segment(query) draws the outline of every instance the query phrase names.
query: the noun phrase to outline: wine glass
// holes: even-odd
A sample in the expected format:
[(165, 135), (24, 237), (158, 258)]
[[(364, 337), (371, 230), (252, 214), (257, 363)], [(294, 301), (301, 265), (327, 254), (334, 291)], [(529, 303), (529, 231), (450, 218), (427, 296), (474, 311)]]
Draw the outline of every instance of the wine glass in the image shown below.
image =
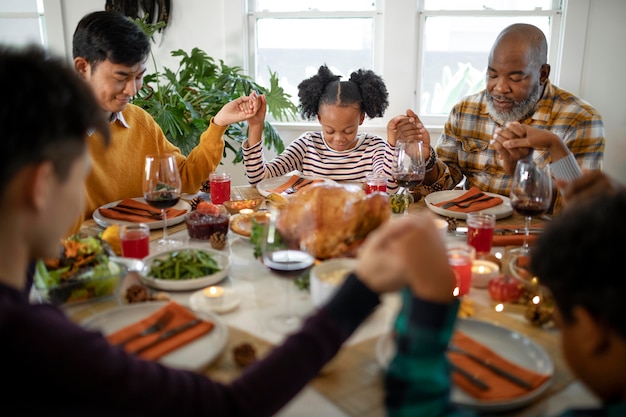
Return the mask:
[(278, 231), (276, 225), (276, 221), (278, 213), (278, 209), (274, 207), (270, 207), (270, 216), (269, 221), (264, 228), (263, 239), (261, 243), (262, 261), (266, 268), (275, 275), (284, 280), (286, 286), (285, 291), (285, 310), (271, 318), (269, 324), (270, 328), (282, 334), (291, 332), (299, 328), (302, 321), (301, 317), (292, 311), (291, 304), (292, 293), (296, 290), (294, 279), (307, 272), (314, 262), (314, 257), (298, 244), (295, 248), (291, 245), (287, 245), (283, 240)]
[(512, 208), (519, 214), (525, 217), (525, 231), (524, 242), (519, 254), (528, 255), (530, 251), (528, 240), (530, 224), (533, 216), (537, 216), (547, 212), (552, 202), (552, 180), (549, 165), (542, 169), (530, 158), (518, 160), (516, 167), (511, 187), (510, 196)]
[(425, 174), (425, 161), (423, 153), (423, 143), (420, 141), (404, 139), (398, 139), (395, 146), (394, 155), (394, 162), (392, 174), (394, 181), (403, 188), (404, 198), (404, 214), (408, 213), (409, 198), (408, 197), (409, 191), (412, 190), (423, 182)]
[(168, 238), (167, 229), (167, 216), (166, 209), (175, 206), (178, 202), (180, 198), (182, 184), (175, 157), (173, 154), (155, 154), (146, 156), (145, 163), (145, 171), (143, 181), (143, 190), (144, 198), (149, 205), (161, 209), (163, 225), (163, 235), (161, 239), (157, 241), (157, 250), (165, 250), (181, 246), (183, 242), (177, 239)]

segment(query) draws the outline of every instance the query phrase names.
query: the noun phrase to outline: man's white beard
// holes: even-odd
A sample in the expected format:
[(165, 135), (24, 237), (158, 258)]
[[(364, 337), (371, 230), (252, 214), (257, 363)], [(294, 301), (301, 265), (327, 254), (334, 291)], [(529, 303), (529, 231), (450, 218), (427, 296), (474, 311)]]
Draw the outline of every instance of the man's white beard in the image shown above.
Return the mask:
[(487, 94), (487, 109), (489, 113), (494, 119), (503, 121), (503, 123), (523, 120), (533, 112), (534, 112), (536, 105), (542, 95), (543, 89), (539, 83), (527, 98), (518, 102), (514, 102), (513, 106), (509, 111), (503, 112), (496, 109), (493, 103), (494, 97), (507, 99), (496, 95)]

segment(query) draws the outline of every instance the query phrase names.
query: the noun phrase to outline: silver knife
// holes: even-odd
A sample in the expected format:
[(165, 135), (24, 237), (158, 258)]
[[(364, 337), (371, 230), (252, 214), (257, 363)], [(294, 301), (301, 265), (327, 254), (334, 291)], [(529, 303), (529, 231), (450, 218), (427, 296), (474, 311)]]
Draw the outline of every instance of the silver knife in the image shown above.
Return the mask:
[(472, 374), (466, 370), (457, 366), (453, 362), (449, 362), (451, 370), (458, 373), (463, 376), (467, 379), (472, 383), (484, 391), (491, 389), (489, 385), (481, 379)]
[[(494, 230), (494, 235), (507, 235), (524, 234), (525, 230), (522, 228), (510, 229), (512, 228), (499, 228), (495, 227)], [(468, 231), (468, 227), (463, 227), (461, 226), (456, 228), (454, 231), (457, 235), (465, 235)], [(528, 229), (530, 234), (538, 234), (542, 232), (544, 228), (532, 228), (532, 227)]]
[(139, 354), (144, 351), (166, 340), (171, 338), (184, 331), (197, 325), (202, 321), (199, 317), (193, 320), (168, 330), (162, 333), (158, 338), (151, 342), (129, 353), (135, 354)]

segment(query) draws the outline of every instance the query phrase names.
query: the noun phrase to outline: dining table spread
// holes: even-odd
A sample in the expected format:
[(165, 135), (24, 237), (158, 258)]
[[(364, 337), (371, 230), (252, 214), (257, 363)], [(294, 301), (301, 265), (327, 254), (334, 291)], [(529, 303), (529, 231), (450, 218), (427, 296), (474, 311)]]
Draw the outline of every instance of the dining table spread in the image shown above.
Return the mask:
[[(303, 417), (310, 416), (345, 417), (349, 416), (376, 417), (385, 415), (383, 380), (385, 366), (381, 354), (400, 306), (400, 293), (383, 295), (381, 304), (347, 341), (337, 355), (301, 393), (276, 415), (284, 417)], [(271, 317), (285, 309), (288, 288), (284, 285), (284, 279), (272, 275), (254, 255), (254, 248), (248, 237), (237, 234), (230, 230), (227, 237), (227, 243), (221, 252), (229, 256), (230, 262), (227, 276), (217, 283), (224, 295), (222, 308), (211, 309), (225, 327), (226, 340), (224, 346), (201, 372), (214, 379), (226, 382), (236, 378), (244, 368), (235, 359), (234, 351), (244, 345), (252, 347), (257, 358), (261, 358), (287, 336), (269, 325)], [(535, 326), (523, 317), (523, 309), (513, 305), (497, 309), (486, 288), (472, 287), (466, 298), (472, 307), (471, 319), (497, 326), (531, 341), (545, 351), (553, 363), (552, 376), (541, 392), (513, 409), (495, 410), (502, 416), (523, 416), (553, 415), (571, 407), (595, 406), (599, 403), (568, 369), (560, 350), (558, 332), (553, 326)], [(497, 219), (496, 226), (501, 233), (495, 235), (491, 255), (502, 260), (502, 267), (506, 272), (506, 259), (510, 248), (522, 245), (524, 218), (516, 213), (507, 213)], [(127, 282), (122, 284), (119, 296), (113, 299), (86, 302), (63, 307), (70, 318), (78, 323), (85, 323), (97, 316), (129, 304), (123, 297)], [(194, 310), (203, 292), (195, 288), (175, 291), (152, 290), (164, 296), (166, 307), (171, 303)], [(315, 309), (308, 290), (297, 289), (291, 293), (288, 307), (303, 317)], [(211, 249), (210, 241), (190, 239), (184, 221), (168, 228), (169, 235), (195, 247)], [(249, 185), (232, 186), (232, 199), (257, 198), (261, 196), (257, 187)], [(409, 205), (408, 215), (430, 209), (424, 197)], [(162, 236), (162, 228), (151, 229), (151, 255), (157, 251), (156, 241)], [(446, 243), (466, 240), (465, 234), (449, 230), (446, 235)], [(92, 219), (83, 224), (83, 230), (101, 232), (104, 228)], [(111, 342), (118, 342), (132, 331), (127, 328), (108, 337)], [(455, 194), (451, 200), (459, 201), (472, 196), (477, 191), (471, 190)], [(540, 229), (551, 218), (545, 215), (533, 220), (533, 227)], [(450, 223), (460, 231), (466, 226), (464, 219), (456, 217)], [(546, 383), (545, 376), (538, 375), (537, 386)], [(152, 352), (156, 360), (168, 351)], [(199, 195), (182, 196), (189, 202)], [(405, 214), (392, 214), (391, 221), (395, 218)], [(490, 208), (494, 201), (485, 201)], [(258, 210), (266, 209), (265, 203)]]

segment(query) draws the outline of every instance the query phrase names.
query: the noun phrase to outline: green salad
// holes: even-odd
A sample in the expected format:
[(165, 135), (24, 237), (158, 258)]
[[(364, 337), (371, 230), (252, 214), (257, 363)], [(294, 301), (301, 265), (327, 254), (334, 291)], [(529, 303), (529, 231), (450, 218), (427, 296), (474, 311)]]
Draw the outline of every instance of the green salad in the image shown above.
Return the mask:
[(59, 257), (51, 259), (37, 259), (34, 277), (35, 286), (47, 301), (57, 305), (113, 295), (118, 285), (123, 271), (123, 267), (109, 259), (110, 249), (107, 244), (98, 237), (74, 235), (62, 241)]

